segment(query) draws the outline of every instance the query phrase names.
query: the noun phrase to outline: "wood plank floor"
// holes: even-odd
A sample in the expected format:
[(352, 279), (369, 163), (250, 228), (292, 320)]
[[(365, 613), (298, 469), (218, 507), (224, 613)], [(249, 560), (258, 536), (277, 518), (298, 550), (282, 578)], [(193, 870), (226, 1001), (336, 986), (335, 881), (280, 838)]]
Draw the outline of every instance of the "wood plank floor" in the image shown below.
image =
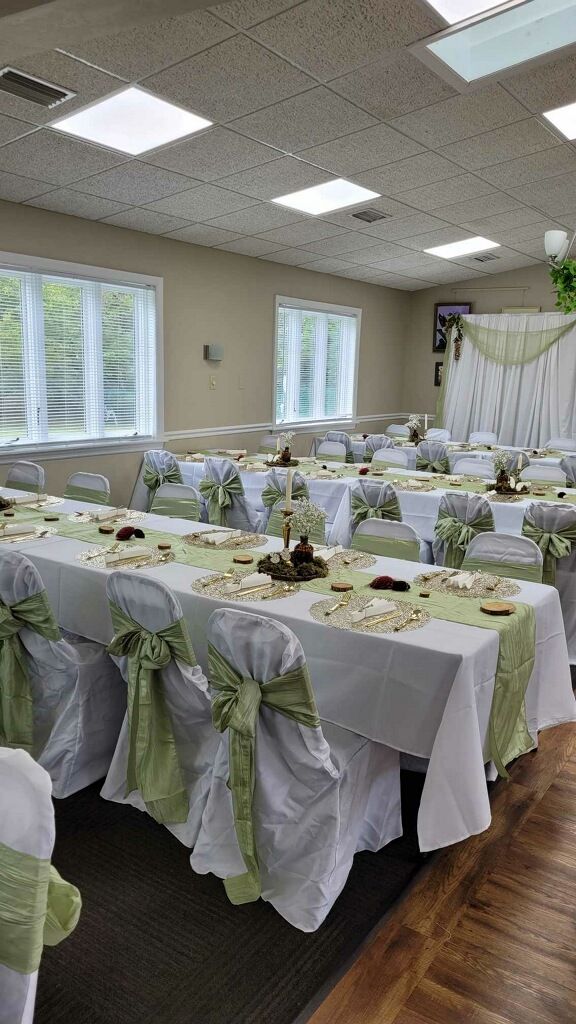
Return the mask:
[(493, 825), (488, 831), (436, 856), (385, 921), (363, 952), (309, 1020), (314, 1024), (576, 1024), (576, 723), (541, 733), (539, 751), (521, 758), (512, 768), (510, 781), (498, 783), (493, 795)]

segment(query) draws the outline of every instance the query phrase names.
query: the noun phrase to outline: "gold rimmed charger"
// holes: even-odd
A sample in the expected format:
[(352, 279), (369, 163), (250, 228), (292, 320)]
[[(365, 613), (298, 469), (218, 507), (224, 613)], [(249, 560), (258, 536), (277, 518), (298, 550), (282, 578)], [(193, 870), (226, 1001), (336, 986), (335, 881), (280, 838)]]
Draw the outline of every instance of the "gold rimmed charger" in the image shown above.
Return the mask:
[(207, 543), (202, 538), (207, 534), (217, 532), (215, 528), (214, 530), (199, 531), (184, 535), (180, 538), (184, 543), (210, 551), (230, 550), (259, 547), (263, 546), (270, 538), (266, 535), (243, 532), (217, 545)]
[(235, 570), (230, 572), (201, 577), (193, 581), (190, 588), (197, 593), (213, 598), (217, 597), (223, 600), (244, 601), (273, 600), (286, 598), (299, 592), (300, 588), (299, 584), (277, 580), (273, 580), (269, 583), (263, 580), (262, 584), (255, 585), (242, 590), (227, 592), (226, 587), (232, 583), (240, 583), (243, 577), (252, 573), (242, 573)]
[(334, 597), (315, 602), (309, 609), (310, 613), (315, 620), (334, 627), (358, 632), (379, 633), (395, 633), (411, 631), (426, 625), (431, 619), (429, 612), (419, 606), (403, 601), (394, 601), (395, 608), (389, 612), (356, 622), (352, 622), (352, 614), (365, 608), (374, 597), (352, 593), (348, 600), (343, 599), (339, 602), (334, 602)]
[[(479, 598), (510, 597), (518, 595), (521, 591), (520, 587), (514, 580), (486, 572), (476, 571), (474, 581), (470, 589), (448, 586), (448, 580), (462, 574), (459, 570), (452, 569), (431, 573), (424, 573), (414, 578), (414, 585), (432, 592), (440, 592), (463, 598)], [(462, 573), (467, 571), (462, 569)]]
[[(129, 542), (123, 549), (117, 544), (102, 546), (81, 552), (76, 555), (76, 560), (93, 567), (111, 569), (109, 570), (147, 568), (154, 567), (176, 560), (173, 551), (162, 551), (147, 547), (147, 554), (130, 554)], [(110, 564), (106, 564), (106, 556), (111, 553), (125, 554), (125, 557)]]
[(0, 530), (0, 543), (13, 543), (24, 542), (30, 540), (34, 540), (49, 536), (53, 536), (58, 533), (57, 529), (48, 527), (36, 526), (34, 532), (26, 532), (7, 535), (4, 531)]

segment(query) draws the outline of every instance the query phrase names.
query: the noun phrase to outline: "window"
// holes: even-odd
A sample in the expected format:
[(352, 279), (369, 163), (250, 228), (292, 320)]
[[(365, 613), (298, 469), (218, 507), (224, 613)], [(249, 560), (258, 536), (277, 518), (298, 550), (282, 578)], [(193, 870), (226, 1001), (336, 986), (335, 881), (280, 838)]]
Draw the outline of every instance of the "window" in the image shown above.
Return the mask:
[(156, 433), (156, 298), (155, 287), (76, 278), (71, 276), (0, 267), (0, 444), (8, 442), (30, 445), (149, 436)]
[(351, 420), (355, 416), (357, 356), (360, 327), (360, 310), (333, 308), (320, 303), (300, 304), (295, 300), (277, 299), (274, 422), (278, 424), (306, 422)]

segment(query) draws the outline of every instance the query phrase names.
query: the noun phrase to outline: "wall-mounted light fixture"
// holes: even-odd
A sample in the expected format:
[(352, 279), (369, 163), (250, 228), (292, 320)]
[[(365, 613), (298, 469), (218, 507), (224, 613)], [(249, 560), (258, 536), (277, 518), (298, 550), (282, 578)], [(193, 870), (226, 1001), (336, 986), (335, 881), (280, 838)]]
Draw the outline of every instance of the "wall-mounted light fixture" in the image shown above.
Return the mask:
[(215, 362), (219, 362), (223, 360), (224, 351), (222, 345), (212, 344), (205, 344), (203, 347), (203, 358), (208, 361)]

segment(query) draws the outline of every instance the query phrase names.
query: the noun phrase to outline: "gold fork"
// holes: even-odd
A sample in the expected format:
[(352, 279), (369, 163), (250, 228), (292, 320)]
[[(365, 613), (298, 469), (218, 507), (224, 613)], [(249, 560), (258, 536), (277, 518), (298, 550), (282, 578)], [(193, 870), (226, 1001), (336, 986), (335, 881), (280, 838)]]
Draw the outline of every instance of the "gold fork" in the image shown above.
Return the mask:
[(202, 582), (201, 586), (204, 587), (210, 586), (217, 583), (223, 582), (231, 578), (235, 575), (235, 571), (233, 570), (217, 576), (211, 577), (203, 581)]
[(105, 556), (108, 554), (116, 552), (120, 546), (120, 542), (114, 542), (111, 546), (102, 550), (102, 548), (96, 551), (89, 554), (85, 559), (88, 560), (101, 556)]
[(342, 607), (346, 607), (350, 601), (352, 594), (352, 590), (343, 596), (337, 603), (330, 608), (324, 612), (325, 616), (330, 616), (333, 612)]

